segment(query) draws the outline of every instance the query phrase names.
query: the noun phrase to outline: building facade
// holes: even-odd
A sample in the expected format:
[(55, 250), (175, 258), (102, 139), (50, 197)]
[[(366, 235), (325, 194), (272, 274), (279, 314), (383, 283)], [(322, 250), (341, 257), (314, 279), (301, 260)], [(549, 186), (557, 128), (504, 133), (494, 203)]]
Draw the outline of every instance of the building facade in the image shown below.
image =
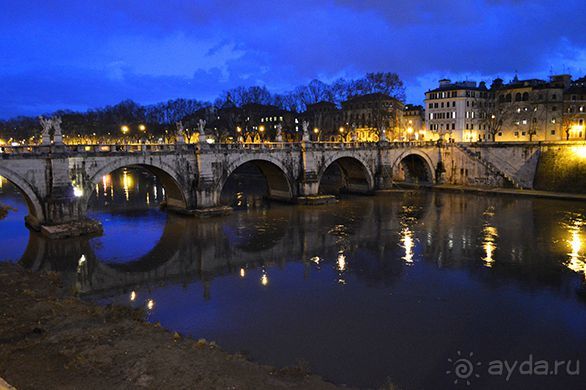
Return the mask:
[(477, 84), (471, 81), (453, 83), (448, 80), (441, 80), (438, 88), (427, 92), (425, 101), (427, 112), (425, 118), (426, 130), (435, 138), (459, 142), (478, 142), (553, 141), (586, 139), (586, 77), (572, 82), (572, 76), (563, 74), (551, 76), (549, 80), (533, 79), (521, 80), (517, 77), (507, 83), (500, 79), (495, 79), (488, 90), (483, 82)]
[(477, 85), (475, 81), (452, 82), (446, 78), (439, 81), (439, 87), (425, 92), (425, 127), (431, 139), (441, 139), (446, 141), (465, 142), (473, 142), (482, 140), (483, 128), (480, 116), (480, 108), (484, 106), (489, 98), (489, 92), (484, 83)]
[(406, 104), (404, 108), (402, 126), (402, 133), (399, 134), (399, 141), (425, 140), (428, 139), (429, 135), (426, 129), (425, 122), (425, 109), (420, 105)]

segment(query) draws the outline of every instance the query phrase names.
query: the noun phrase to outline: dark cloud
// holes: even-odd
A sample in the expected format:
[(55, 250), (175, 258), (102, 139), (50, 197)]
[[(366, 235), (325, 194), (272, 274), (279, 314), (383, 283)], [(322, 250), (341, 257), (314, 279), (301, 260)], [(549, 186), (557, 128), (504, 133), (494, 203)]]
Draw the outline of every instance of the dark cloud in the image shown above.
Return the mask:
[(11, 2), (0, 14), (0, 117), (64, 107), (90, 107), (129, 98), (142, 102), (163, 100), (180, 96), (210, 99), (223, 89), (237, 85), (263, 84), (273, 89), (284, 90), (318, 77), (328, 80), (341, 76), (354, 77), (368, 71), (396, 71), (407, 81), (408, 97), (415, 102), (421, 100), (423, 90), (435, 85), (422, 85), (444, 75), (459, 77), (520, 73), (546, 76), (550, 70), (561, 71), (566, 66), (575, 73), (585, 68), (586, 38), (579, 17), (586, 14), (586, 2), (575, 0), (558, 1), (546, 0), (397, 0), (340, 0), (281, 2), (262, 0), (239, 2), (223, 0), (182, 1), (178, 0), (108, 1), (76, 2), (55, 0), (48, 2)]

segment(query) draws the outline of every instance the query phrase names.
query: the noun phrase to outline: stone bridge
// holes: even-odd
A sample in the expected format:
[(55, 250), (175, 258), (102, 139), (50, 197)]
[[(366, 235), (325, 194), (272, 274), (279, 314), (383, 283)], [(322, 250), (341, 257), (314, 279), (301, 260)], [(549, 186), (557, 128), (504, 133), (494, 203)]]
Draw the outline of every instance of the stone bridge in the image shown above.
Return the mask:
[[(17, 187), (26, 199), (29, 211), (26, 221), (27, 225), (51, 237), (66, 237), (99, 231), (101, 226), (85, 217), (91, 192), (106, 174), (125, 167), (142, 167), (153, 173), (165, 188), (165, 205), (169, 210), (187, 214), (203, 215), (222, 214), (229, 208), (220, 204), (220, 195), (228, 178), (237, 169), (247, 163), (255, 164), (266, 178), (269, 198), (282, 201), (308, 203), (322, 201), (324, 192), (319, 186), (327, 170), (336, 169), (342, 181), (341, 188), (350, 193), (369, 194), (389, 188), (396, 182), (411, 182), (430, 185), (437, 183), (495, 185), (516, 184), (514, 169), (507, 166), (507, 173), (498, 170), (498, 162), (488, 163), (479, 157), (479, 153), (463, 145), (453, 144), (442, 145), (431, 142), (380, 143), (336, 143), (301, 142), (297, 143), (231, 144), (85, 145), (19, 146), (0, 149), (0, 175)], [(530, 152), (519, 159), (522, 169), (532, 171), (522, 163), (534, 161)]]

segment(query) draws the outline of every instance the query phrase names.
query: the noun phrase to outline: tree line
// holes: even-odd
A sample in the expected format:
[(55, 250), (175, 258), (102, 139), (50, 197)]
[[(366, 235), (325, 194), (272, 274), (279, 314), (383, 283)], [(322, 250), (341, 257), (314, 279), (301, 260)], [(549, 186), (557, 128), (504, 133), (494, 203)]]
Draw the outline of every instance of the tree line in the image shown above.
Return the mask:
[[(89, 110), (85, 112), (79, 112), (68, 110), (60, 110), (45, 116), (57, 115), (62, 117), (62, 127), (64, 134), (71, 136), (113, 136), (120, 134), (121, 126), (128, 126), (129, 132), (137, 131), (140, 125), (144, 125), (149, 134), (161, 135), (168, 131), (174, 131), (176, 122), (201, 110), (220, 109), (229, 102), (238, 108), (248, 104), (272, 105), (285, 110), (296, 112), (304, 112), (308, 105), (322, 101), (328, 101), (340, 106), (342, 102), (352, 97), (373, 93), (383, 93), (402, 101), (405, 101), (405, 88), (403, 82), (396, 73), (386, 72), (366, 73), (362, 78), (349, 80), (341, 78), (330, 83), (315, 79), (286, 93), (273, 93), (263, 86), (238, 87), (224, 91), (213, 103), (192, 99), (176, 99), (152, 105), (142, 105), (130, 100), (125, 100), (117, 104)], [(37, 117), (27, 116), (20, 116), (11, 119), (0, 121), (0, 138), (22, 140), (39, 135), (39, 123)]]

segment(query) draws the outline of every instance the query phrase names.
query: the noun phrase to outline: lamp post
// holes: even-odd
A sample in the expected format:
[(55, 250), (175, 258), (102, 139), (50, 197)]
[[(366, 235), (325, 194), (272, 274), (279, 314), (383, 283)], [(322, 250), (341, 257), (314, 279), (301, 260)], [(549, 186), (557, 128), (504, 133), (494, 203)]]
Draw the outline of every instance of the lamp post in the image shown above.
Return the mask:
[(260, 137), (261, 143), (263, 142), (264, 134), (265, 127), (262, 125), (260, 126), (259, 127)]
[(319, 139), (319, 132), (320, 132), (319, 128), (315, 127), (317, 128), (313, 128), (315, 129), (313, 130), (316, 138), (316, 142), (317, 142), (321, 141)]

